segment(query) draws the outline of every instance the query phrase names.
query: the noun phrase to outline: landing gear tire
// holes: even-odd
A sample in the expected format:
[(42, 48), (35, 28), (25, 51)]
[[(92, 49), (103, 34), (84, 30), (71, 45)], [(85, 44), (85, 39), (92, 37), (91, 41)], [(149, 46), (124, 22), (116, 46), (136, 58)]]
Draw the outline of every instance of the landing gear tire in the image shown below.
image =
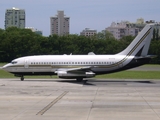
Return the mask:
[(20, 79), (22, 81), (24, 81), (24, 77), (22, 75)]
[(77, 82), (82, 82), (83, 80), (83, 78), (76, 78)]

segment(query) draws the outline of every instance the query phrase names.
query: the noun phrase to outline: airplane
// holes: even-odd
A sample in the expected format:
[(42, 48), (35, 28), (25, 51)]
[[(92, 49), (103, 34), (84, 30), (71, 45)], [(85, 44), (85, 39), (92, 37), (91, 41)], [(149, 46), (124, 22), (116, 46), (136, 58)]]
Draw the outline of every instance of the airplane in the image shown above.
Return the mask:
[(13, 60), (9, 63), (3, 66), (2, 69), (11, 73), (20, 78), (22, 82), (24, 80), (24, 76), (29, 75), (56, 75), (60, 78), (69, 79), (75, 79), (79, 82), (83, 80), (83, 78), (89, 78), (94, 77), (97, 75), (106, 74), (120, 71), (125, 70), (143, 65), (147, 63), (152, 59), (150, 58), (156, 57), (153, 55), (148, 55), (148, 52), (153, 32), (154, 26), (154, 24), (147, 24), (142, 30), (135, 38), (126, 49), (125, 49), (119, 53), (112, 55), (96, 55), (92, 53), (88, 55), (71, 55), (73, 54), (67, 55), (40, 55), (21, 57)]

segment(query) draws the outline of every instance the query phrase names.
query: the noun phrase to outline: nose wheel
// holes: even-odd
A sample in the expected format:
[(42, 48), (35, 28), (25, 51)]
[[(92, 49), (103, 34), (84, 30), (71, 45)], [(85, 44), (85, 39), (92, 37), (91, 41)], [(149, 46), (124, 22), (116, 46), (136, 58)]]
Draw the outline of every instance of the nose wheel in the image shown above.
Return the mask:
[(24, 81), (24, 76), (21, 76), (20, 80), (23, 81)]

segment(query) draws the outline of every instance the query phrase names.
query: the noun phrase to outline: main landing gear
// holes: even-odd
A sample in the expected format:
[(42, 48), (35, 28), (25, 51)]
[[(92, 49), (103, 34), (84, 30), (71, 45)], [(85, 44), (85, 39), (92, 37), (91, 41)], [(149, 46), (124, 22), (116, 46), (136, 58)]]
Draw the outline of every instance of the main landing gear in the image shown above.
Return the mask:
[(21, 76), (20, 80), (23, 81), (24, 81), (24, 76)]
[(83, 78), (76, 78), (77, 82), (82, 82), (83, 80)]

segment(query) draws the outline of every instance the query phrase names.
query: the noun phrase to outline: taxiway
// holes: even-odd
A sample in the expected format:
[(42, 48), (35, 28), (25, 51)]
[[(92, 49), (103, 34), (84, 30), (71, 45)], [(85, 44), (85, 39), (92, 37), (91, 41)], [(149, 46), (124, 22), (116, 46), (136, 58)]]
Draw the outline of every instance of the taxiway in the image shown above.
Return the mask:
[(79, 83), (73, 80), (51, 79), (25, 79), (25, 81), (20, 81), (18, 77), (17, 79), (0, 79), (0, 118), (3, 118), (3, 120), (27, 120), (31, 119), (38, 120), (97, 120), (116, 120), (114, 119), (123, 120), (160, 120), (160, 80), (147, 80), (113, 79), (89, 79)]

